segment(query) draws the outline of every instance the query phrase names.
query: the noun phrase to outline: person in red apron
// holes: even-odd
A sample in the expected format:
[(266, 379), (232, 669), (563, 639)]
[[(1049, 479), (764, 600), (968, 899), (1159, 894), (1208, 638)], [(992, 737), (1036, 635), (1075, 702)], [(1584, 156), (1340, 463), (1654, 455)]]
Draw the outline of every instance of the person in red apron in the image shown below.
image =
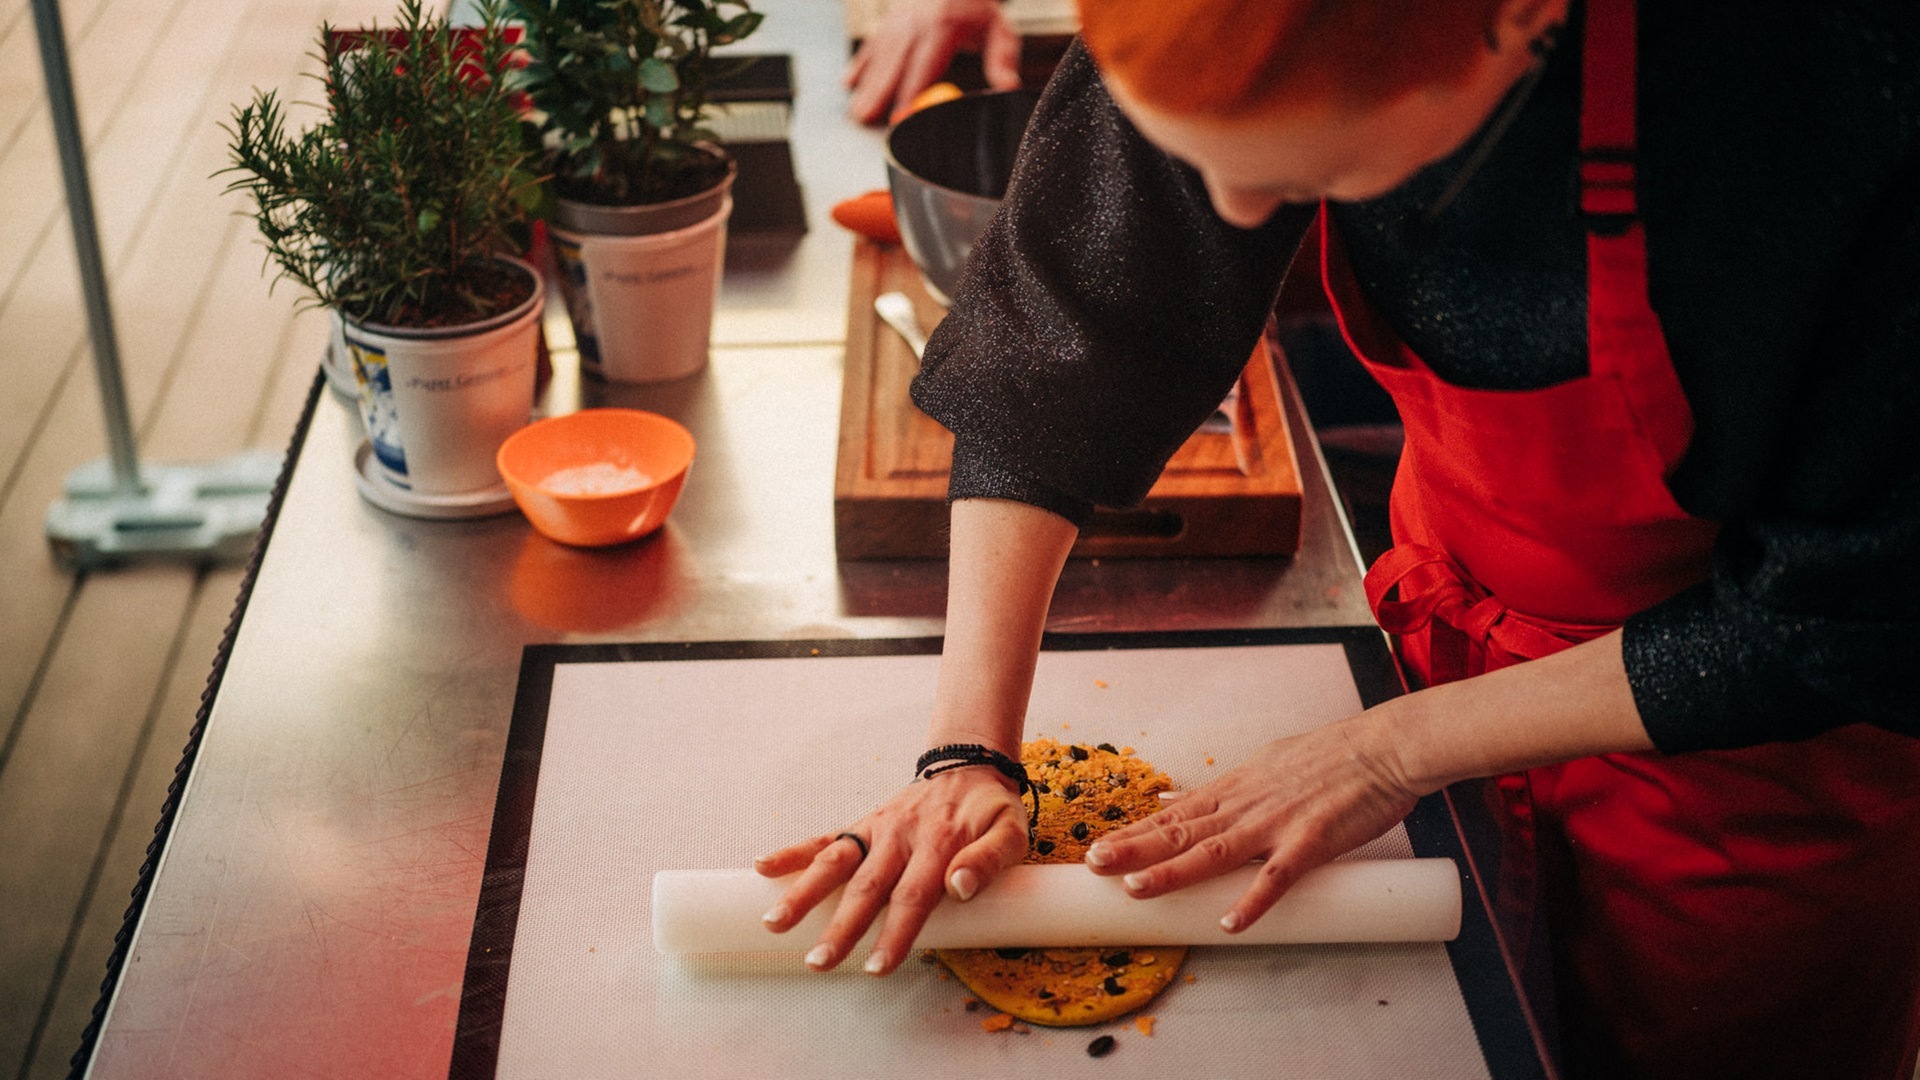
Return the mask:
[[(1897, 1076), (1913, 1062), (1920, 947), (1911, 920), (1884, 921), (1885, 883), (1910, 877), (1920, 763), (1913, 741), (1878, 729), (1853, 726), (1801, 743), (1675, 756), (1609, 753), (1500, 779), (1515, 860), (1534, 858), (1557, 963), (1562, 1050), (1572, 1073), (1595, 1076)], [(1628, 617), (1703, 579), (1717, 528), (1677, 506), (1665, 481), (1688, 446), (1693, 421), (1647, 295), (1645, 238), (1635, 215), (1633, 6), (1593, 0), (1583, 42), (1582, 205), (1594, 218), (1588, 237), (1589, 376), (1543, 390), (1490, 394), (1451, 387), (1369, 316), (1337, 236), (1322, 215), (1323, 284), (1351, 348), (1393, 398), (1408, 434), (1390, 505), (1395, 544), (1367, 573), (1368, 599), (1416, 687), (1460, 679), (1543, 656), (1612, 631)], [(1903, 818), (1898, 832), (1869, 829), (1890, 814)], [(1854, 1039), (1822, 1037), (1824, 1023)]]
[[(1264, 856), (1261, 880), (1221, 920), (1230, 931), (1257, 919), (1299, 874), (1392, 826), (1420, 793), (1469, 777), (1491, 777), (1514, 846), (1505, 881), (1536, 879), (1555, 960), (1562, 1060), (1571, 1075), (1608, 1077), (1850, 1076), (1906, 1079), (1920, 1043), (1920, 922), (1904, 899), (1920, 881), (1920, 741), (1858, 724), (1795, 743), (1669, 756), (1656, 755), (1622, 668), (1622, 623), (1705, 580), (1719, 528), (1681, 509), (1667, 480), (1694, 440), (1694, 418), (1650, 303), (1635, 171), (1635, 10), (1629, 0), (1590, 0), (1582, 9), (1581, 208), (1586, 216), (1586, 374), (1528, 391), (1480, 390), (1449, 384), (1367, 309), (1337, 228), (1323, 232), (1323, 278), (1348, 342), (1395, 399), (1408, 434), (1391, 504), (1396, 545), (1367, 574), (1368, 597), (1418, 692), (1268, 750), (1088, 853), (1095, 872), (1124, 875), (1134, 896), (1156, 896)], [(1534, 72), (1524, 49), (1568, 15), (1565, 0), (1507, 0), (1486, 25), (1488, 52), (1464, 73), (1424, 70), (1431, 81), (1331, 129), (1311, 109), (1261, 122), (1254, 132), (1289, 147), (1283, 180), (1250, 126), (1191, 119), (1211, 106), (1244, 106), (1268, 62), (1253, 36), (1163, 21), (1144, 31), (1083, 4), (1088, 44), (1114, 102), (1149, 143), (1195, 168), (1218, 219), (1248, 230), (1214, 244), (1198, 295), (1229, 294), (1255, 272), (1262, 224), (1296, 202), (1368, 201), (1481, 133), (1498, 138), (1506, 101), (1522, 100)], [(1019, 386), (1025, 371), (990, 359), (1008, 338), (1064, 339), (1021, 294), (1073, 254), (1077, 220), (1020, 235), (1030, 252), (1010, 252), (1005, 237), (1047, 219), (1048, 187), (1016, 177), (1010, 201), (1030, 220), (983, 241), (989, 251), (1029, 256), (1001, 280), (974, 264), (916, 386), (916, 400), (957, 433), (948, 641), (930, 741), (985, 747), (979, 765), (1014, 751), (1047, 593), (1073, 538), (1067, 486), (1120, 505), (1126, 492), (1076, 475), (1069, 440), (1028, 440), (1041, 450), (981, 461), (982, 432), (1012, 442), (1034, 427), (976, 407), (989, 378)], [(940, 890), (964, 901), (1020, 854), (1018, 789), (991, 769), (956, 769), (913, 786), (847, 831), (774, 853), (766, 872), (806, 871), (767, 920), (781, 930), (842, 882), (849, 891), (809, 963), (831, 968), (890, 896), (893, 903), (870, 972), (892, 970)], [(1180, 84), (1143, 96), (1127, 76), (1132, 48), (1211, 58)], [(1339, 44), (1361, 50), (1395, 34), (1396, 9), (1374, 5), (1380, 24)], [(1334, 96), (1305, 46), (1293, 59), (1303, 93)], [(1122, 337), (1125, 306), (1110, 306), (1078, 335)], [(1095, 209), (1150, 229), (1126, 211), (1129, 190)], [(1109, 414), (1133, 403), (1096, 386)], [(1157, 164), (1109, 161), (1100, 164), (1153, 175)], [(1145, 298), (1100, 280), (1078, 287)], [(1083, 435), (1054, 407), (1050, 427)], [(1136, 153), (1119, 135), (1097, 149)], [(1063, 168), (1075, 155), (1032, 151)], [(1102, 112), (1065, 114), (1106, 125)], [(1141, 244), (1178, 239), (1142, 231)]]

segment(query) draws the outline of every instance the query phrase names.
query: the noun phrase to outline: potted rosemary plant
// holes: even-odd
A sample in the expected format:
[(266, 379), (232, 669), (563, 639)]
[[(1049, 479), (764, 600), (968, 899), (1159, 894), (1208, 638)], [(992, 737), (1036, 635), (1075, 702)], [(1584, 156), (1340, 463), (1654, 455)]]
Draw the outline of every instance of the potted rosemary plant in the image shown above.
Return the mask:
[(440, 517), (461, 506), (491, 505), (503, 487), (492, 460), (500, 442), (528, 421), (532, 408), (543, 296), (540, 275), (521, 258), (539, 192), (538, 155), (527, 146), (506, 77), (514, 50), (499, 0), (483, 4), (480, 27), (457, 29), (423, 10), (423, 0), (401, 0), (394, 27), (344, 32), (323, 24), (318, 42), (325, 101), (315, 122), (295, 132), (280, 100), (269, 91), (236, 108), (230, 126), (230, 191), (246, 192), (270, 261), (314, 301), (337, 314), (351, 358), (370, 445), (363, 459), (363, 491), (383, 506)]
[(613, 381), (641, 382), (682, 377), (706, 363), (714, 304), (720, 280), (735, 164), (705, 126), (710, 83), (730, 62), (712, 51), (751, 35), (764, 17), (743, 0), (510, 0), (510, 14), (525, 30), (526, 65), (514, 74), (514, 85), (527, 93), (534, 111), (530, 124), (552, 178), (548, 216), (561, 289), (574, 325), (583, 367)]

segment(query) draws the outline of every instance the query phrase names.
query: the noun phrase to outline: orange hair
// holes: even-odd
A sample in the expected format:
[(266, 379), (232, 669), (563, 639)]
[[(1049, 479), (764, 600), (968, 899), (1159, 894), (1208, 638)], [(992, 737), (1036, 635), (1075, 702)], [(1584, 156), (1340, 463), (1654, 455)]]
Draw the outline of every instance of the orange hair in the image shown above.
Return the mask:
[(1132, 96), (1164, 113), (1242, 119), (1308, 104), (1361, 107), (1393, 99), (1419, 86), (1450, 84), (1465, 78), (1486, 41), (1503, 0), (1079, 0), (1082, 39), (1103, 72), (1120, 80)]

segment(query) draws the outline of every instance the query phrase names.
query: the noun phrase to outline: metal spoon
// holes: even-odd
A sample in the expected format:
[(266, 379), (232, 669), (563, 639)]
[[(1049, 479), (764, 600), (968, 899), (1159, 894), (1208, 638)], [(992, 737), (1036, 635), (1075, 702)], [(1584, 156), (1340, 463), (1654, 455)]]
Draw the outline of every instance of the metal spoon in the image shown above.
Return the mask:
[(875, 312), (900, 334), (912, 350), (917, 359), (923, 359), (926, 339), (919, 322), (912, 300), (903, 292), (891, 291), (875, 296), (874, 305)]

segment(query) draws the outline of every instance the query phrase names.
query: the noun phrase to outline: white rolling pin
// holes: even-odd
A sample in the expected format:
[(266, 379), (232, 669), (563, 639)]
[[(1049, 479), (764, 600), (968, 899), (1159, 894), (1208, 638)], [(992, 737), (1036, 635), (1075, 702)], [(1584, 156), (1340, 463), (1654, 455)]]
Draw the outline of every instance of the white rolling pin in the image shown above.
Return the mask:
[[(927, 948), (1038, 947), (1447, 941), (1459, 933), (1462, 900), (1459, 873), (1451, 859), (1429, 858), (1337, 861), (1308, 873), (1264, 916), (1240, 934), (1226, 934), (1218, 922), (1247, 887), (1257, 865), (1155, 899), (1133, 899), (1118, 878), (1097, 876), (1078, 864), (1016, 865), (967, 903), (946, 898), (932, 914), (914, 945)], [(761, 919), (789, 884), (745, 869), (659, 871), (651, 889), (655, 948), (666, 954), (805, 951), (817, 941), (838, 898), (837, 891), (786, 934), (767, 931)]]

